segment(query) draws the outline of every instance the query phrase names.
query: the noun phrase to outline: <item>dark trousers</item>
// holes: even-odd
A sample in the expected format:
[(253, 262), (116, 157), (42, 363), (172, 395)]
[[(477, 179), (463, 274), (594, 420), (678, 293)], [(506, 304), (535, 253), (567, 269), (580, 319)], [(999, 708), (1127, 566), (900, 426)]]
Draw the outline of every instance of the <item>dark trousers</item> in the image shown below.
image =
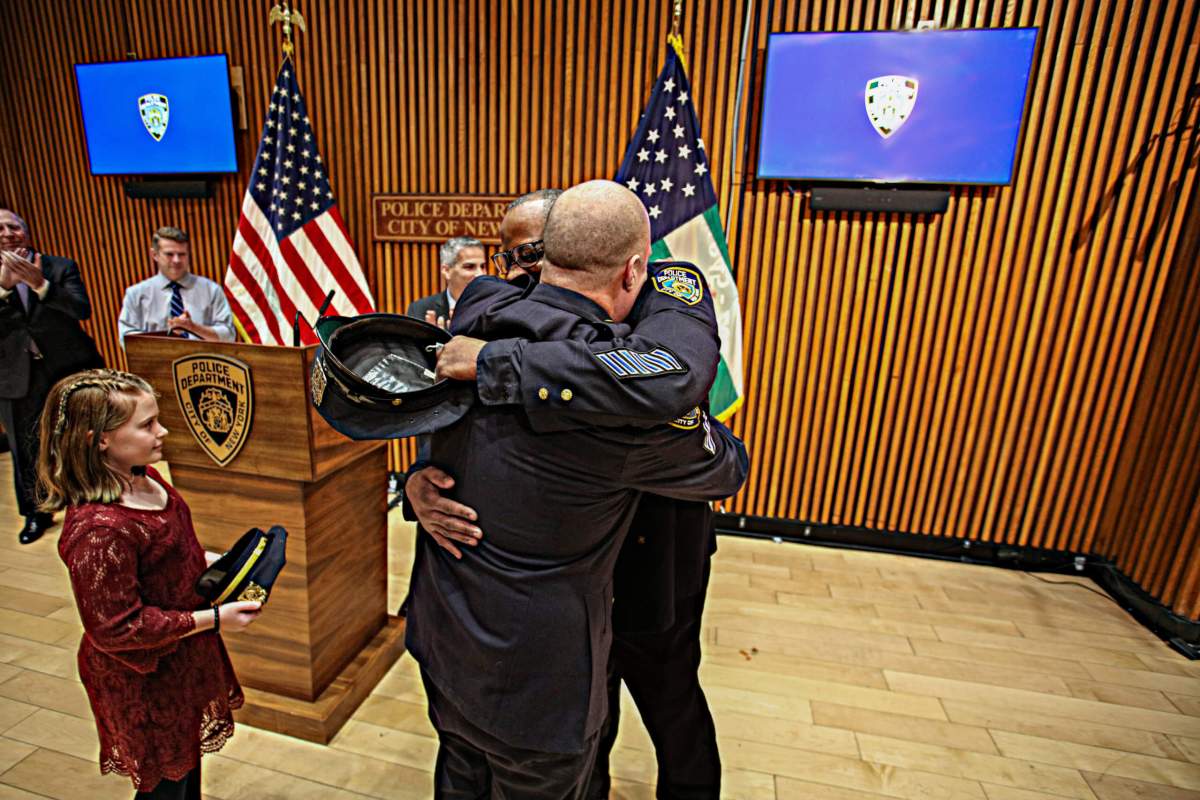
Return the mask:
[(4, 426), (13, 462), (14, 483), (19, 513), (24, 516), (36, 514), (37, 458), (39, 443), (39, 422), (43, 407), (54, 380), (38, 359), (31, 363), (28, 391), (24, 397), (15, 399), (0, 399), (0, 422)]
[(617, 735), (620, 710), (620, 686), (622, 679), (629, 690), (654, 745), (658, 767), (657, 796), (660, 800), (719, 798), (721, 769), (714, 725), (698, 676), (701, 653), (700, 626), (706, 593), (702, 592), (676, 603), (676, 623), (662, 633), (614, 634), (609, 673), (609, 717), (603, 729), (588, 797), (594, 800), (609, 797), (609, 756)]
[(471, 724), (439, 691), (422, 670), (422, 678), (429, 702), (430, 719), (438, 733), (439, 747), (434, 770), (434, 797), (443, 800), (583, 800), (587, 795), (587, 788), (599, 738), (599, 733), (592, 736), (581, 753), (561, 754), (529, 750), (509, 746)]
[(200, 768), (199, 764), (181, 779), (176, 781), (164, 778), (154, 787), (149, 791), (137, 791), (134, 800), (201, 800), (200, 784), (201, 785)]

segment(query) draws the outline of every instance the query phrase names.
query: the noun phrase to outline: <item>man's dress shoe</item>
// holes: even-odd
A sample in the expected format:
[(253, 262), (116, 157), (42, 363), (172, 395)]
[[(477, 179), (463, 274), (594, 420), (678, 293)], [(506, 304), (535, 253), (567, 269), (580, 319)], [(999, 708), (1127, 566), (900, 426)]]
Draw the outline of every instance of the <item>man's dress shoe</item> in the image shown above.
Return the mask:
[(29, 544), (40, 538), (53, 524), (53, 519), (52, 515), (39, 513), (26, 517), (24, 526), (19, 535), (19, 542), (22, 544)]

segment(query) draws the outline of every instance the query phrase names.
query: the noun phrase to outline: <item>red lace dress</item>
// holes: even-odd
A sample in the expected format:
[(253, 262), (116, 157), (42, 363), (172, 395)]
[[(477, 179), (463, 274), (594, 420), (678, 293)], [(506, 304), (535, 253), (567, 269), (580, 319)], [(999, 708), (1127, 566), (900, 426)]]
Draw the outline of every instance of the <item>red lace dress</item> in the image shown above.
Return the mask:
[(209, 631), (183, 638), (194, 626), (190, 612), (203, 606), (193, 589), (196, 578), (206, 567), (205, 555), (195, 535), (189, 509), (181, 497), (152, 469), (147, 474), (167, 490), (167, 507), (157, 511), (132, 509), (118, 504), (87, 504), (67, 509), (58, 551), (68, 568), (76, 601), (85, 631), (78, 654), (79, 671), (91, 704), (100, 737), (100, 771), (129, 775), (138, 791), (150, 791), (163, 778), (178, 780), (199, 764), (200, 753), (218, 751), (233, 732), (232, 710), (243, 705), (242, 692), (220, 636)]

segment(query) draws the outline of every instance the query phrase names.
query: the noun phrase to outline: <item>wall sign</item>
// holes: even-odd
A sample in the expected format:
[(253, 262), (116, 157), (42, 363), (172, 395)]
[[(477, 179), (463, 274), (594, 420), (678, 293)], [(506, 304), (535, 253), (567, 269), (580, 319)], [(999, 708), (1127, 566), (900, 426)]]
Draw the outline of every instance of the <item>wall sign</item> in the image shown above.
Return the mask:
[(440, 243), (452, 237), (465, 236), (477, 238), (485, 244), (499, 245), (499, 224), (512, 197), (483, 195), (398, 194), (373, 196), (373, 236), (376, 241), (390, 241)]

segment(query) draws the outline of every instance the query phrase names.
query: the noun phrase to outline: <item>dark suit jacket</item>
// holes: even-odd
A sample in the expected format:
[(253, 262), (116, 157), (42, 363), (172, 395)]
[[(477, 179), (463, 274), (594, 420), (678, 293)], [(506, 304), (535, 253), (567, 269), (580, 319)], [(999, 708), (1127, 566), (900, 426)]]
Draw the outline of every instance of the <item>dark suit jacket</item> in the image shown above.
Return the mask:
[(449, 302), (446, 292), (444, 291), (418, 299), (411, 303), (407, 310), (405, 315), (424, 320), (427, 311), (433, 310), (438, 317), (449, 318)]
[(41, 354), (43, 364), (54, 381), (79, 370), (101, 366), (103, 362), (92, 339), (81, 327), (80, 322), (89, 318), (91, 313), (90, 302), (77, 265), (72, 260), (43, 254), (41, 258), (42, 272), (50, 286), (44, 300), (40, 300), (31, 291), (29, 311), (24, 309), (18, 292), (15, 288), (7, 298), (0, 302), (0, 398), (13, 399), (24, 397), (28, 390), (31, 365), (34, 357), (29, 342), (34, 342)]
[[(653, 491), (689, 500), (719, 499), (739, 489), (748, 468), (744, 447), (723, 425), (707, 419), (689, 428), (595, 429), (535, 433), (520, 406), (475, 406), (460, 422), (433, 435), (429, 461), (457, 478), (452, 497), (476, 509), (486, 536), (457, 561), (425, 535), (419, 536), (408, 606), (407, 647), (448, 701), (478, 728), (515, 747), (555, 753), (581, 752), (587, 739), (598, 731), (607, 711), (606, 671), (611, 639), (612, 569), (641, 491)], [(542, 285), (510, 309), (510, 335), (542, 339), (603, 335), (603, 311), (581, 295)]]

